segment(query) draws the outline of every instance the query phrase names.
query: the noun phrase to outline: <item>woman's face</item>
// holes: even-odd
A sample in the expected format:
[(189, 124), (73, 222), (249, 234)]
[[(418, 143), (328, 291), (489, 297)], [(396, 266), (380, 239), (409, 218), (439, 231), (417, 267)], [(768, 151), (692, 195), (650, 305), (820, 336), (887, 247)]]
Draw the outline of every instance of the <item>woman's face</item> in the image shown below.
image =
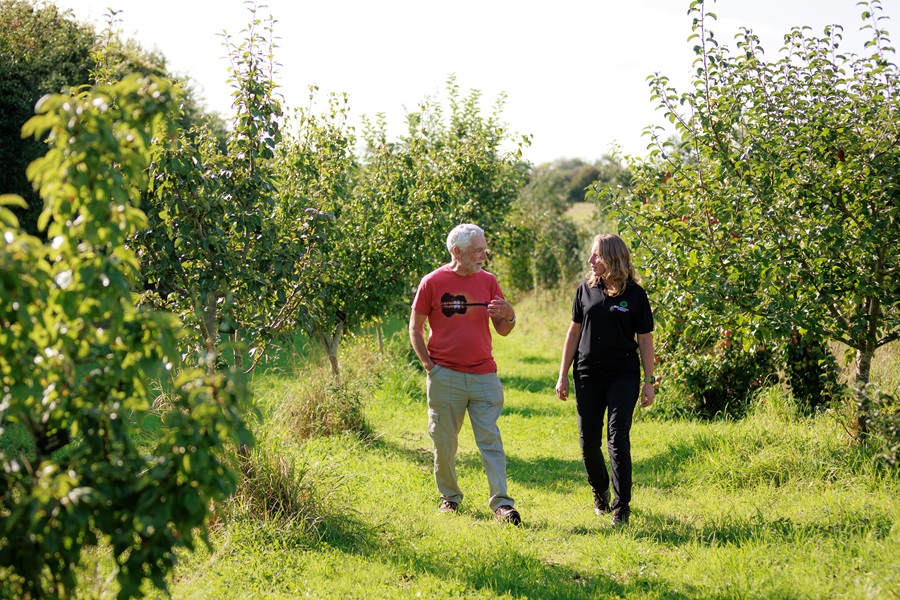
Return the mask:
[(608, 270), (606, 266), (601, 260), (599, 244), (594, 244), (591, 249), (591, 254), (589, 258), (589, 263), (593, 273), (596, 277), (603, 278), (606, 274)]

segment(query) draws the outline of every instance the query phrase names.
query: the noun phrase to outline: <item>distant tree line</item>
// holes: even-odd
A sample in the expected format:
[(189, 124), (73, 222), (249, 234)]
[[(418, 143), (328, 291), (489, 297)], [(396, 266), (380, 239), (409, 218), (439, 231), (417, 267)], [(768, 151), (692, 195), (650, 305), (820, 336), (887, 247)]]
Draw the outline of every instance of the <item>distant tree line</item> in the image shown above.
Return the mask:
[[(529, 171), (526, 183), (519, 191), (509, 223), (508, 240), (498, 257), (498, 267), (507, 278), (509, 287), (522, 290), (550, 289), (572, 284), (586, 269), (585, 254), (591, 238), (602, 231), (613, 231), (614, 223), (609, 220), (607, 208), (599, 203), (594, 210), (584, 210), (585, 194), (592, 185), (624, 189), (630, 187), (631, 175), (627, 168), (614, 157), (607, 155), (591, 163), (575, 158), (564, 158), (535, 166)], [(583, 216), (577, 217), (579, 206)]]

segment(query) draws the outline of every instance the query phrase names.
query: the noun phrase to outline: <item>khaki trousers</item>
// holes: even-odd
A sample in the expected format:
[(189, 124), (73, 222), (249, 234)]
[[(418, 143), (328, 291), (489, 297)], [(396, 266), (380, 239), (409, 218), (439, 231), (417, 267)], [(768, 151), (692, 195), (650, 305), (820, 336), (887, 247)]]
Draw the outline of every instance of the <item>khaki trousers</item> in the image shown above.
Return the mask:
[(467, 411), (472, 425), (475, 441), (480, 451), (490, 490), (489, 505), (492, 511), (503, 505), (513, 506), (514, 500), (507, 495), (506, 472), (506, 459), (500, 432), (497, 423), (503, 407), (504, 400), (502, 386), (496, 373), (484, 374), (466, 373), (435, 365), (427, 377), (428, 419), (429, 433), (434, 443), (434, 468), (435, 480), (442, 499), (460, 503), (464, 496), (458, 484), (455, 467), (459, 435)]

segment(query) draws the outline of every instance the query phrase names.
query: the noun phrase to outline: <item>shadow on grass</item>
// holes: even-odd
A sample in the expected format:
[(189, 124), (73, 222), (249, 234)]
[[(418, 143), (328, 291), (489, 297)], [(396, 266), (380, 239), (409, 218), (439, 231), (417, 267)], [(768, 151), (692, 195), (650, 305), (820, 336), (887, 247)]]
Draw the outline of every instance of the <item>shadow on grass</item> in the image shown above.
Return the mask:
[[(549, 490), (558, 490), (561, 484), (568, 486), (579, 484), (587, 485), (583, 466), (581, 460), (564, 460), (553, 457), (546, 457), (527, 459), (522, 459), (507, 453), (507, 476), (518, 484), (538, 488), (545, 488)], [(483, 470), (483, 466), (480, 453), (477, 449), (459, 453), (457, 457), (457, 471), (468, 470)]]
[(556, 381), (551, 379), (551, 377), (546, 377), (536, 378), (513, 375), (506, 375), (501, 377), (501, 381), (505, 389), (509, 389), (537, 393), (545, 393), (554, 398)]
[(376, 436), (371, 436), (363, 440), (367, 448), (387, 454), (398, 457), (420, 467), (431, 470), (433, 466), (433, 450), (429, 443), (428, 447), (409, 448)]
[(413, 580), (418, 576), (427, 574), (442, 579), (449, 590), (461, 596), (490, 592), (516, 597), (539, 598), (594, 598), (602, 596), (619, 596), (624, 589), (612, 579), (604, 577), (589, 577), (562, 565), (548, 564), (534, 557), (518, 552), (500, 552), (489, 560), (474, 561), (468, 556), (450, 557), (435, 553), (415, 553), (406, 551), (392, 554), (389, 558), (395, 563), (396, 568), (405, 569), (405, 575)]
[[(680, 475), (684, 464), (691, 461), (699, 454), (707, 449), (704, 444), (692, 442), (669, 443), (665, 451), (644, 459), (633, 461), (633, 478), (636, 483), (663, 489), (672, 489), (685, 484)], [(608, 461), (608, 455), (604, 446), (604, 453)]]
[[(577, 434), (573, 426), (572, 459), (563, 459), (552, 456), (524, 459), (507, 452), (507, 470), (509, 477), (522, 484), (541, 488), (556, 489), (560, 483), (587, 485), (586, 476), (578, 447)], [(681, 442), (669, 444), (665, 451), (633, 463), (633, 477), (636, 485), (664, 489), (673, 489), (685, 484), (681, 475), (684, 465), (708, 449), (704, 443)], [(372, 447), (381, 449), (430, 470), (433, 464), (433, 447), (411, 449), (376, 437), (367, 443)], [(457, 469), (484, 469), (478, 448), (470, 448), (457, 454)], [(538, 411), (527, 408), (518, 409), (505, 407), (503, 412), (526, 416), (540, 416)], [(603, 451), (608, 472), (610, 468), (608, 449), (604, 441)]]
[(538, 364), (557, 365), (559, 359), (553, 359), (541, 356), (528, 356), (516, 358), (516, 361), (527, 364)]
[[(560, 483), (569, 485), (586, 482), (583, 465), (580, 459), (564, 460), (550, 456), (533, 459), (522, 459), (512, 454), (507, 453), (507, 472), (510, 478), (523, 485), (553, 489), (557, 489)], [(397, 457), (415, 465), (426, 471), (431, 472), (433, 465), (433, 451), (431, 447), (410, 448), (378, 437), (365, 440), (367, 448)], [(476, 449), (458, 452), (456, 464), (458, 472), (470, 469), (484, 471), (480, 452)]]
[(865, 515), (850, 512), (832, 515), (830, 520), (810, 522), (798, 522), (785, 517), (761, 512), (745, 517), (723, 516), (705, 520), (687, 515), (682, 518), (633, 507), (633, 534), (636, 539), (651, 540), (658, 544), (677, 547), (692, 543), (708, 547), (741, 546), (745, 544), (759, 545), (761, 540), (774, 540), (782, 543), (786, 540), (832, 539), (837, 543), (842, 544), (851, 539), (864, 539), (881, 540), (889, 537), (893, 522), (889, 515), (881, 513)]
[(538, 407), (517, 405), (506, 401), (503, 408), (503, 416), (519, 416), (524, 418), (557, 417), (567, 414), (566, 406), (561, 406), (559, 402), (555, 403), (548, 401), (546, 405)]
[(547, 488), (553, 490), (558, 489), (561, 482), (569, 486), (575, 484), (587, 484), (584, 468), (581, 460), (565, 460), (549, 456), (533, 459), (524, 460), (512, 455), (507, 455), (507, 471), (510, 477), (519, 483), (533, 487)]
[(469, 548), (416, 549), (408, 546), (392, 546), (383, 550), (374, 560), (390, 564), (407, 587), (415, 589), (417, 580), (424, 576), (440, 579), (443, 597), (490, 597), (497, 595), (514, 598), (549, 599), (579, 599), (617, 597), (663, 597), (680, 599), (689, 597), (672, 591), (664, 582), (648, 577), (631, 577), (625, 585), (610, 576), (583, 571), (536, 557), (529, 553), (520, 551), (500, 542), (488, 556), (479, 557)]
[(323, 543), (346, 552), (356, 554), (377, 554), (380, 543), (380, 533), (373, 527), (352, 513), (326, 515), (320, 518), (315, 527), (319, 543)]

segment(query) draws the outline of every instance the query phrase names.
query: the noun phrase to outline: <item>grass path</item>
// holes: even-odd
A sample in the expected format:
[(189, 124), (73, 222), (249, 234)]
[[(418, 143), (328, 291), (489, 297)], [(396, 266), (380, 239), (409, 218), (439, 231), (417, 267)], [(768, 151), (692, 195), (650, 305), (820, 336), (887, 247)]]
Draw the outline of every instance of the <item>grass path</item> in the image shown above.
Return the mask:
[[(440, 514), (431, 471), (431, 442), (427, 435), (423, 377), (400, 366), (395, 374), (366, 400), (366, 419), (375, 436), (340, 435), (298, 442), (264, 423), (264, 443), (291, 458), (316, 490), (321, 520), (318, 537), (282, 521), (238, 520), (224, 523), (214, 534), (215, 551), (186, 557), (172, 588), (174, 598), (870, 598), (900, 598), (900, 483), (875, 472), (860, 451), (850, 447), (841, 428), (831, 419), (800, 420), (779, 409), (776, 394), (771, 392), (749, 418), (738, 423), (664, 422), (639, 413), (633, 432), (635, 484), (631, 524), (617, 529), (593, 514), (590, 493), (579, 457), (573, 403), (556, 400), (552, 390), (569, 307), (530, 298), (519, 306), (520, 323), (511, 337), (495, 341), (495, 351), (506, 392), (506, 405), (500, 424), (508, 456), (509, 488), (525, 521), (521, 529), (495, 522), (487, 506), (487, 483), (467, 419), (461, 438), (458, 471), (466, 497), (457, 516)], [(256, 381), (259, 398), (271, 402), (291, 383), (289, 378)]]

